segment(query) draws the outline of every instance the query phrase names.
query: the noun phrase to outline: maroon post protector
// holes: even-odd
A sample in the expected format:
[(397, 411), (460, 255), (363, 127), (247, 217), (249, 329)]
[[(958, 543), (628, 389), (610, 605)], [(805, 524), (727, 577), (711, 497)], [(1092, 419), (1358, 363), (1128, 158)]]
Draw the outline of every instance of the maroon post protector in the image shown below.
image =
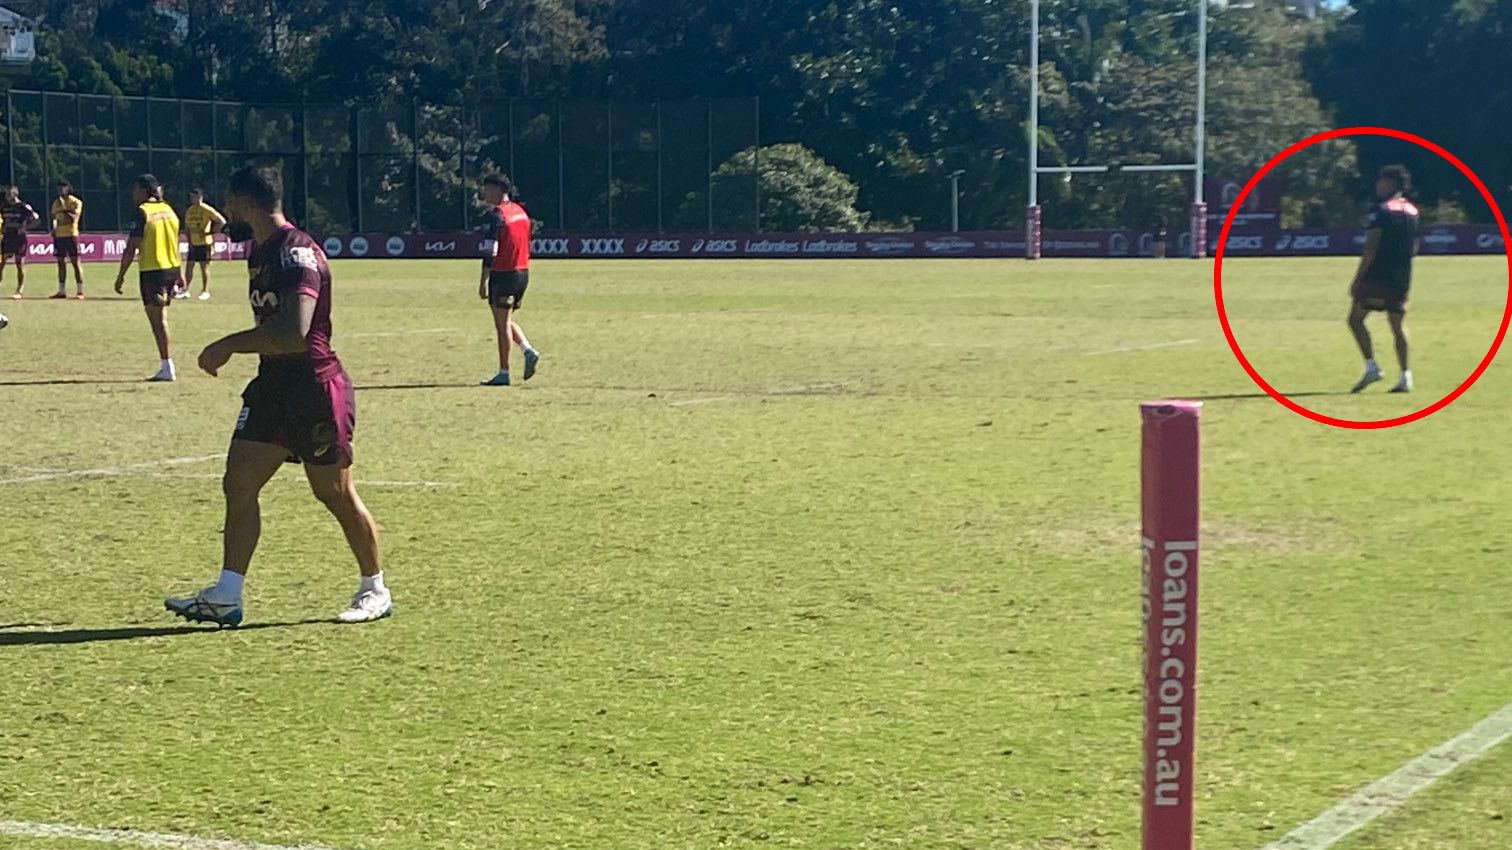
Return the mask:
[(1145, 711), (1142, 790), (1143, 850), (1194, 850), (1194, 739), (1196, 715), (1195, 682), (1198, 644), (1199, 434), (1200, 402), (1164, 401), (1142, 404), (1142, 583), (1144, 638), (1143, 666)]
[(1026, 214), (1026, 234), (1025, 257), (1030, 260), (1040, 259), (1042, 254), (1042, 206), (1036, 204), (1028, 207)]

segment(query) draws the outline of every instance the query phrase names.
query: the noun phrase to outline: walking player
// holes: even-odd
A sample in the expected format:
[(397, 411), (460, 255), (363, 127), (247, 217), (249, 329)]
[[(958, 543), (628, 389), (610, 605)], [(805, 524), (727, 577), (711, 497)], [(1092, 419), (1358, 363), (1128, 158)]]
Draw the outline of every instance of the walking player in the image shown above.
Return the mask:
[(151, 382), (170, 382), (176, 380), (176, 368), (171, 358), (167, 311), (175, 293), (182, 284), (182, 263), (179, 251), (179, 215), (163, 200), (163, 187), (152, 174), (143, 174), (134, 181), (133, 194), (138, 210), (128, 235), (114, 287), (116, 294), (122, 294), (126, 274), (139, 251), (139, 291), (161, 359), (159, 371), (147, 380)]
[(201, 290), (199, 300), (208, 300), (211, 296), (209, 291), (210, 279), (209, 269), (214, 247), (214, 236), (226, 223), (225, 217), (212, 206), (205, 202), (203, 190), (196, 188), (189, 193), (189, 203), (184, 216), (189, 243), (187, 260), (185, 268), (185, 290), (178, 297), (187, 298), (194, 281), (195, 268), (198, 264), (201, 277)]
[(512, 341), (522, 349), (525, 365), (523, 380), (529, 380), (534, 374), (541, 355), (530, 345), (522, 329), (513, 318), (513, 313), (521, 308), (529, 280), (531, 222), (527, 213), (514, 199), (517, 192), (508, 177), (492, 175), (484, 179), (481, 192), (486, 203), (492, 208), (489, 213), (491, 221), (496, 226), (495, 253), (485, 281), (480, 282), (479, 296), (489, 302), (494, 318), (498, 342), (499, 370), (494, 377), (481, 383), (486, 386), (510, 386), (509, 357)]
[(1404, 195), (1411, 188), (1409, 171), (1399, 164), (1381, 168), (1376, 181), (1377, 202), (1367, 219), (1367, 240), (1350, 292), (1353, 301), (1347, 322), (1366, 362), (1364, 374), (1350, 392), (1358, 393), (1382, 378), (1382, 371), (1375, 358), (1371, 336), (1365, 325), (1365, 319), (1371, 311), (1385, 311), (1393, 335), (1401, 376), (1390, 392), (1403, 393), (1412, 391), (1413, 383), (1409, 360), (1409, 346), (1404, 324), (1414, 256), (1417, 252), (1419, 211)]
[(314, 495), (338, 521), (359, 565), (360, 586), (350, 606), (337, 616), (341, 622), (365, 622), (389, 616), (394, 606), (381, 572), (377, 525), (356, 490), (352, 474), (355, 405), (353, 384), (331, 347), (332, 290), (330, 268), (316, 240), (287, 221), (281, 208), (282, 182), (277, 170), (249, 167), (232, 174), (226, 203), (233, 230), (249, 231), (254, 242), (248, 258), (251, 306), (256, 326), (218, 339), (201, 352), (198, 365), (213, 377), (236, 354), (259, 354), (259, 373), (243, 392), (243, 405), (231, 439), (222, 485), (226, 501), (222, 569), (216, 583), (190, 596), (164, 600), (166, 609), (189, 620), (235, 627), (243, 620), (243, 582), (261, 534), (259, 492), (285, 462), (301, 462)]

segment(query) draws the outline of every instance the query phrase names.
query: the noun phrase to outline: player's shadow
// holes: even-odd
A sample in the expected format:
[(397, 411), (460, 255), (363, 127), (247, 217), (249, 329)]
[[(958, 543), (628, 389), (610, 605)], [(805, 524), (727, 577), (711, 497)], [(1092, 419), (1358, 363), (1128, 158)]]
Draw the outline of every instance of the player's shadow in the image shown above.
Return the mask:
[(289, 622), (262, 622), (224, 629), (209, 625), (131, 626), (108, 628), (25, 631), (0, 631), (0, 647), (10, 646), (61, 645), (132, 640), (147, 638), (215, 634), (222, 631), (240, 632), (314, 625), (333, 625), (338, 622), (333, 619), (309, 619)]
[(0, 387), (31, 386), (93, 385), (114, 384), (134, 384), (145, 383), (140, 379), (35, 379), (28, 380), (0, 381)]
[[(1213, 401), (1259, 399), (1267, 399), (1271, 396), (1264, 392), (1205, 395), (1191, 396), (1194, 401)], [(1281, 393), (1284, 397), (1293, 399), (1297, 398), (1348, 395), (1348, 391), (1306, 391), (1308, 392)]]
[(458, 382), (451, 383), (426, 383), (366, 385), (354, 387), (357, 392), (403, 390), (474, 388), (480, 386), (477, 382), (462, 383)]

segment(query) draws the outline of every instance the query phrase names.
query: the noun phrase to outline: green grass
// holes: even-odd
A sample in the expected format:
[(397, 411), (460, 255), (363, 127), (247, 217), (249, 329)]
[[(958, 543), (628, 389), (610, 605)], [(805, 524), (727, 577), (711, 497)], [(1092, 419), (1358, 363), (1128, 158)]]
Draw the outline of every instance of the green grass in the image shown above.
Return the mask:
[[(384, 624), (344, 628), (317, 622), (346, 604), (356, 573), (337, 531), (290, 469), (264, 495), (265, 536), (248, 583), (248, 629), (175, 631), (159, 599), (203, 584), (218, 568), (221, 509), (215, 462), (0, 486), (0, 622), (48, 625), (0, 629), (0, 819), (107, 826), (357, 850), (512, 848), (1134, 848), (1138, 846), (1138, 401), (1161, 396), (1205, 397), (1205, 534), (1198, 817), (1203, 848), (1258, 848), (1512, 700), (1507, 404), (1512, 378), (1501, 364), (1450, 408), (1414, 426), (1364, 433), (1318, 426), (1257, 395), (1217, 330), (1207, 264), (1173, 261), (540, 262), (522, 320), (547, 359), (532, 384), (498, 391), (472, 386), (493, 371), (490, 320), (474, 298), (475, 263), (338, 261), (336, 345), (359, 387), (358, 478), (452, 486), (368, 485), (399, 613)], [(214, 301), (173, 307), (180, 384), (138, 384), (157, 365), (140, 307), (130, 301), (0, 303), (14, 324), (0, 335), (1, 479), (223, 452), (252, 361), (234, 361), (219, 380), (190, 372), (200, 345), (249, 323), (237, 266), (225, 264)], [(1286, 392), (1338, 392), (1360, 371), (1343, 319), (1350, 260), (1230, 261), (1227, 304), (1247, 353)], [(1423, 259), (1413, 306), (1418, 393), (1298, 397), (1333, 415), (1372, 420), (1416, 410), (1457, 384), (1484, 353), (1505, 297), (1505, 265), (1493, 259)], [(1494, 850), (1510, 845), (1512, 760), (1503, 749), (1451, 777), (1340, 850)], [(81, 842), (0, 838), (0, 847), (74, 850)], [(35, 636), (59, 630), (95, 640), (45, 644)]]

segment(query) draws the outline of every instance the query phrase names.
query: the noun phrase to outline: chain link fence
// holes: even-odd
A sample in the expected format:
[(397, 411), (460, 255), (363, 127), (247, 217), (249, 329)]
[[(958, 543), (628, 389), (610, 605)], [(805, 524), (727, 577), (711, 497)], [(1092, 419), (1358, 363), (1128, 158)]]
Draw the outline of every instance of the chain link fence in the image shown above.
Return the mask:
[(55, 181), (67, 179), (86, 202), (85, 228), (97, 231), (120, 230), (130, 217), (132, 179), (144, 171), (157, 175), (177, 207), (191, 188), (203, 187), (212, 203), (219, 201), (227, 175), (246, 164), (274, 165), (284, 174), (286, 211), (306, 228), (317, 233), (440, 231), (470, 228), (478, 217), (477, 184), (490, 171), (509, 172), (543, 232), (751, 231), (761, 229), (757, 174), (712, 177), (719, 166), (738, 152), (760, 145), (759, 103), (754, 99), (612, 102), (510, 100), (476, 109), (408, 102), (347, 107), (123, 97), (11, 90), (5, 98), (5, 182), (17, 185), (23, 197), (41, 210), (53, 195)]

